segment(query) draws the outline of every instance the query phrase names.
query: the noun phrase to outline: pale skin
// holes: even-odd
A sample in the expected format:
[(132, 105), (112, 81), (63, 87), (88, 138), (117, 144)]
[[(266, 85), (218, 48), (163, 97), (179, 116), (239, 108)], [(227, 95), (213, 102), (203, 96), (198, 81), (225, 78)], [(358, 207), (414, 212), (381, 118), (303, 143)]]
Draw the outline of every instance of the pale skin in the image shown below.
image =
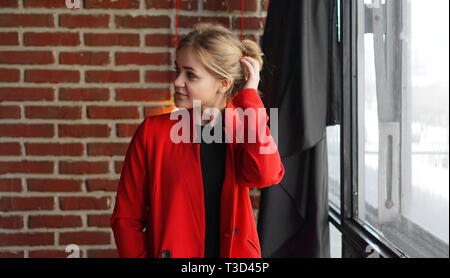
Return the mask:
[[(176, 78), (173, 83), (175, 88), (175, 107), (189, 109), (193, 108), (193, 101), (197, 100), (201, 101), (201, 109), (202, 114), (206, 108), (216, 108), (222, 111), (226, 107), (227, 99), (225, 92), (232, 86), (232, 80), (217, 80), (210, 74), (206, 70), (189, 48), (185, 48), (176, 53), (175, 67), (177, 72)], [(252, 88), (257, 89), (260, 79), (259, 73), (260, 71), (260, 66), (257, 60), (247, 56), (241, 57), (240, 61), (247, 70), (248, 74), (248, 78), (246, 83), (242, 89)], [(201, 125), (207, 124), (214, 119), (202, 120)]]

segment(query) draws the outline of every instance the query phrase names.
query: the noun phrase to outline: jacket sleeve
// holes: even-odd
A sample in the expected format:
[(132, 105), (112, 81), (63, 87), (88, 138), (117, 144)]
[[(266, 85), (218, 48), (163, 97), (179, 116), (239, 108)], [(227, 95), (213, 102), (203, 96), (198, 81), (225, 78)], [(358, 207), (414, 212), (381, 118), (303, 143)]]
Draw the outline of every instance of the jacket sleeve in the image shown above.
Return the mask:
[(113, 232), (118, 252), (120, 257), (132, 258), (148, 257), (149, 253), (145, 229), (146, 229), (148, 209), (147, 164), (146, 133), (146, 118), (138, 127), (128, 147), (123, 166), (117, 192), (115, 206), (110, 222)]
[[(284, 175), (285, 171), (276, 145), (271, 134), (267, 124), (269, 119), (266, 110), (258, 93), (255, 89), (244, 89), (233, 98), (233, 104), (245, 111), (248, 107), (256, 113), (249, 113), (241, 120), (244, 124), (242, 131), (245, 131), (246, 136), (248, 131), (254, 134), (255, 141), (251, 142), (245, 137), (242, 143), (238, 143), (238, 155), (237, 164), (238, 180), (239, 184), (244, 186), (261, 188), (280, 183)], [(261, 138), (258, 132), (261, 131), (264, 136)]]

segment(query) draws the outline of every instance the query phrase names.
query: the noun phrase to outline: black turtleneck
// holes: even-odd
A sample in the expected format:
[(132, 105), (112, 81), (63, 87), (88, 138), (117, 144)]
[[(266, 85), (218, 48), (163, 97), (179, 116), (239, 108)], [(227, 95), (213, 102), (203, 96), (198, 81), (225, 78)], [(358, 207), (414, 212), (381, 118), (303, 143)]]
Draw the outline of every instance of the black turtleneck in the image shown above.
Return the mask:
[[(205, 234), (205, 247), (204, 254), (205, 258), (219, 258), (220, 254), (220, 197), (225, 174), (225, 156), (226, 144), (222, 142), (225, 142), (225, 135), (222, 129), (223, 125), (218, 127), (222, 133), (222, 140), (221, 143), (211, 142), (213, 143), (206, 143), (201, 137), (200, 148), (200, 157), (203, 182), (205, 209), (205, 225), (206, 229)], [(205, 126), (197, 126), (198, 135), (201, 135)], [(214, 137), (214, 128), (212, 128), (210, 134)], [(224, 122), (222, 118), (222, 123)]]

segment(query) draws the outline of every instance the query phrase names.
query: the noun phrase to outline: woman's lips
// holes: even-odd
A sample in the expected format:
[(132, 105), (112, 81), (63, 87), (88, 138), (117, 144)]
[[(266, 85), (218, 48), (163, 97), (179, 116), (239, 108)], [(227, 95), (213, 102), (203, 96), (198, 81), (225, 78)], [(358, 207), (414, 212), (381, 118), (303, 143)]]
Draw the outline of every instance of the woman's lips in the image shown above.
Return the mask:
[(187, 97), (185, 96), (188, 96), (179, 92), (176, 92), (176, 95), (181, 96)]

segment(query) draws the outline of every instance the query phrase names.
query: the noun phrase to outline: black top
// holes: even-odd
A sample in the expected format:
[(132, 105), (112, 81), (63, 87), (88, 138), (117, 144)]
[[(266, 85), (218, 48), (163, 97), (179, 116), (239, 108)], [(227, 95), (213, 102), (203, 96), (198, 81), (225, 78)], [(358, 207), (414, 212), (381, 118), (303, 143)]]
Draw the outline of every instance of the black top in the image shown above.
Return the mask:
[[(205, 213), (205, 225), (206, 229), (205, 234), (205, 250), (204, 254), (205, 258), (219, 258), (220, 254), (220, 198), (225, 172), (225, 154), (226, 146), (224, 138), (225, 135), (222, 129), (223, 125), (219, 127), (222, 134), (222, 138), (221, 143), (211, 142), (213, 143), (206, 143), (203, 138), (201, 138), (200, 147), (200, 157), (204, 191)], [(205, 127), (197, 125), (197, 129), (199, 137)], [(214, 137), (214, 128), (212, 128), (210, 134)]]

